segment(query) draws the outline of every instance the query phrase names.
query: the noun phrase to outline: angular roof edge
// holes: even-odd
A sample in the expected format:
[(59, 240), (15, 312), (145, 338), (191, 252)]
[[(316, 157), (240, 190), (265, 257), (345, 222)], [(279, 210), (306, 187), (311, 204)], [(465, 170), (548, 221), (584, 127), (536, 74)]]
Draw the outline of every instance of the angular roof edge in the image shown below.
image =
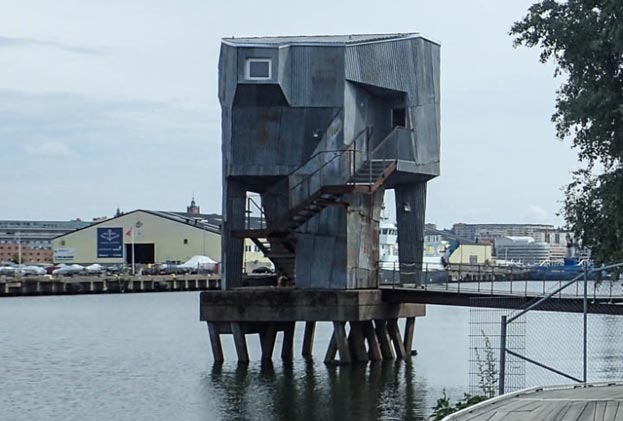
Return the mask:
[(434, 44), (441, 45), (439, 42), (415, 32), (411, 33), (377, 34), (330, 35), (314, 35), (292, 36), (260, 37), (244, 37), (238, 38), (232, 37), (222, 38), (222, 43), (230, 46), (239, 47), (264, 48), (268, 47), (272, 48), (276, 47), (280, 48), (294, 46), (342, 46), (359, 45), (379, 43), (410, 39), (421, 38)]

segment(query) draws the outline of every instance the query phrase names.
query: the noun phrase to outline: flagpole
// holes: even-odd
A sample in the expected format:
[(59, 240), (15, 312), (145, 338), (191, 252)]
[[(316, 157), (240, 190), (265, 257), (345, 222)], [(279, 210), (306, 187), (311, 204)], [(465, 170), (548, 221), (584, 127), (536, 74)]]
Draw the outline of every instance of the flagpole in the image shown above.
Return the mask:
[(135, 237), (134, 228), (131, 229), (132, 245), (132, 263), (131, 261), (132, 267), (132, 275), (135, 275)]

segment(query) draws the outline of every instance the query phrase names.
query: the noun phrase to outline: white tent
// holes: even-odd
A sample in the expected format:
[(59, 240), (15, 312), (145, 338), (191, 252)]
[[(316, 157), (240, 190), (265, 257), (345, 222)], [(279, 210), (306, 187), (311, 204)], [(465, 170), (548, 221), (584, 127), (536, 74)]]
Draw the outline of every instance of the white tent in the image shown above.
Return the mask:
[(200, 269), (210, 270), (214, 270), (217, 262), (213, 260), (207, 256), (201, 256), (197, 255), (192, 257), (186, 262), (178, 266), (179, 268)]

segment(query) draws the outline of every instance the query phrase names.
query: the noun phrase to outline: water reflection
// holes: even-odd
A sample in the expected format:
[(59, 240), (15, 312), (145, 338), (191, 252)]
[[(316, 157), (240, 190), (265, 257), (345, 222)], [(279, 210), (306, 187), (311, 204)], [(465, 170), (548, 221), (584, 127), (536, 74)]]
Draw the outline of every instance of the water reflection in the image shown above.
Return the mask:
[(315, 420), (322, 419), (357, 419), (362, 421), (383, 419), (426, 420), (426, 385), (422, 382), (416, 382), (413, 366), (402, 362), (383, 362), (345, 366), (326, 365), (316, 362), (297, 361), (293, 362), (271, 362), (243, 364), (215, 364), (205, 378), (204, 392), (211, 394), (205, 398), (219, 403), (219, 417), (228, 419)]

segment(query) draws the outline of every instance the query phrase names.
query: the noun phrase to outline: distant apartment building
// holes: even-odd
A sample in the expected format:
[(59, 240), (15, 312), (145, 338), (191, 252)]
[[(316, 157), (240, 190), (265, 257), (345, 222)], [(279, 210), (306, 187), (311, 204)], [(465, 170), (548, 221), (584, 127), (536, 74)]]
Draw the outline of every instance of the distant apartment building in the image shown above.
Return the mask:
[(88, 226), (92, 223), (80, 220), (62, 221), (43, 221), (21, 220), (0, 220), (0, 262), (13, 260), (15, 256), (19, 255), (21, 250), (22, 262), (29, 263), (44, 263), (52, 261), (51, 240), (60, 235)]
[(53, 260), (52, 248), (42, 249), (44, 248), (32, 248), (28, 246), (22, 246), (20, 251), (20, 244), (11, 243), (0, 244), (0, 263), (12, 261), (26, 263), (51, 263)]
[(486, 240), (494, 240), (505, 236), (524, 237), (530, 237), (534, 238), (537, 232), (542, 232), (555, 229), (553, 225), (535, 224), (477, 224), (455, 223), (452, 228), (453, 233), (457, 236), (475, 241)]
[(516, 236), (508, 236), (495, 239), (495, 247), (497, 259), (502, 260), (522, 263), (531, 265), (535, 264), (539, 264), (550, 259), (550, 244), (540, 241), (535, 241), (533, 237), (524, 236), (520, 237)]
[[(572, 237), (571, 232), (546, 224), (472, 224), (458, 223), (453, 225), (452, 231), (458, 236), (470, 239), (479, 242), (491, 242), (495, 243), (496, 254), (499, 259), (504, 259), (504, 251), (500, 254), (498, 250), (505, 250), (509, 247), (515, 247), (518, 254), (527, 253), (536, 256), (543, 256), (544, 250), (548, 249), (547, 254), (542, 260), (549, 260), (555, 262), (562, 262), (573, 250), (568, 245)], [(535, 240), (529, 244), (517, 244), (507, 247), (507, 240), (500, 240), (506, 237), (524, 238), (528, 237)], [(506, 245), (498, 247), (498, 243)], [(525, 259), (533, 259), (525, 255)], [(534, 250), (528, 252), (529, 248)], [(522, 248), (526, 250), (520, 252)]]

